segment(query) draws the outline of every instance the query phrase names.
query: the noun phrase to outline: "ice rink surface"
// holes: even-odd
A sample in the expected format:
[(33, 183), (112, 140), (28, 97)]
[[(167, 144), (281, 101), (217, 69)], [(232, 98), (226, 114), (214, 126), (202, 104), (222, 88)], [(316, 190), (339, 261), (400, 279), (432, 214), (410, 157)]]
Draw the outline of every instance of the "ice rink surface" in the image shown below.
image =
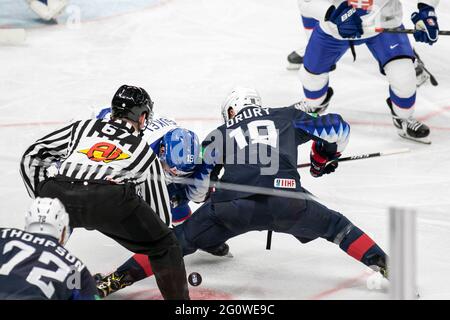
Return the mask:
[[(108, 105), (116, 89), (124, 83), (146, 87), (155, 102), (155, 111), (177, 119), (181, 124), (203, 136), (220, 123), (220, 105), (228, 90), (235, 85), (253, 86), (259, 90), (266, 106), (287, 106), (302, 99), (302, 89), (296, 73), (285, 69), (286, 55), (301, 45), (304, 37), (295, 0), (168, 0), (121, 14), (68, 26), (64, 23), (29, 30), (26, 45), (0, 48), (0, 151), (0, 177), (0, 227), (23, 227), (23, 216), (30, 202), (18, 171), (20, 156), (32, 142), (72, 119), (89, 117), (91, 108)], [(388, 251), (388, 206), (416, 208), (418, 214), (418, 282), (422, 299), (450, 299), (450, 37), (442, 37), (434, 47), (419, 43), (415, 47), (441, 84), (437, 87), (427, 85), (419, 89), (416, 116), (431, 127), (433, 145), (423, 145), (401, 139), (395, 132), (385, 101), (389, 90), (386, 80), (379, 72), (377, 65), (365, 47), (357, 47), (357, 61), (353, 62), (350, 53), (346, 54), (330, 79), (335, 95), (329, 110), (341, 114), (352, 126), (351, 140), (345, 155), (408, 147), (412, 150), (408, 154), (341, 164), (335, 174), (318, 179), (312, 178), (307, 170), (302, 172), (303, 185), (320, 198), (324, 204), (344, 214)], [(266, 232), (252, 232), (228, 241), (235, 258), (216, 258), (201, 252), (186, 257), (187, 272), (201, 272), (204, 284), (191, 290), (192, 298), (253, 299), (387, 299), (387, 291), (370, 289), (367, 284), (368, 270), (332, 244), (320, 239), (304, 246), (288, 235), (274, 234), (271, 252), (265, 250)], [(87, 264), (93, 273), (111, 271), (131, 254), (99, 233), (76, 229), (69, 243), (68, 248)], [(154, 279), (147, 279), (110, 297), (117, 299), (159, 299)], [(437, 11), (441, 29), (450, 29), (450, 2), (442, 1)], [(414, 1), (408, 1), (404, 9), (406, 26), (410, 27), (409, 15), (414, 9)], [(308, 146), (302, 146), (301, 163), (308, 159)]]

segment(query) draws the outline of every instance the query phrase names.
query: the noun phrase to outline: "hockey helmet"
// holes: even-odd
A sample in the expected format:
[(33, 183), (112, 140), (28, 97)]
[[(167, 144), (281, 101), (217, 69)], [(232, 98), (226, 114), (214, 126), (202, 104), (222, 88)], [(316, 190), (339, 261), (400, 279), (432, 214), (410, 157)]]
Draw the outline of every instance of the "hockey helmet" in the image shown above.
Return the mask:
[(186, 176), (192, 173), (200, 156), (200, 146), (198, 136), (193, 132), (189, 130), (180, 128), (173, 129), (164, 135), (161, 141), (160, 156), (160, 160), (168, 166), (170, 173), (175, 176)]
[(260, 107), (262, 103), (261, 98), (259, 94), (256, 90), (252, 88), (240, 87), (235, 87), (229, 94), (222, 105), (222, 110), (221, 110), (223, 118), (225, 123), (230, 120), (229, 115), (229, 111), (231, 107), (235, 114), (239, 113), (243, 108), (251, 106)]
[(154, 104), (149, 95), (143, 88), (133, 86), (123, 85), (117, 90), (114, 96), (112, 102), (112, 118), (125, 118), (138, 123), (140, 118), (142, 114), (146, 113), (146, 120), (151, 121), (153, 117), (153, 104)]
[(65, 208), (61, 201), (57, 199), (47, 198), (41, 198), (37, 197), (32, 203), (25, 217), (25, 231), (32, 233), (47, 235), (57, 239), (61, 245), (65, 245), (71, 233), (69, 222), (69, 216), (65, 209)]

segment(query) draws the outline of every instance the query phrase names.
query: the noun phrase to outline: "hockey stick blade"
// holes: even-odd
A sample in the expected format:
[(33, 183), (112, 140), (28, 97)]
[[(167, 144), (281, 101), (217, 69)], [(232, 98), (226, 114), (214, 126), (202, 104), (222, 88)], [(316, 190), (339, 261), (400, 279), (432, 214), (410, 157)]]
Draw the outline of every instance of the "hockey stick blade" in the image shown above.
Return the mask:
[(414, 48), (413, 51), (417, 59), (421, 65), (424, 71), (429, 75), (431, 84), (434, 86), (438, 86), (439, 83), (438, 82), (434, 75), (428, 70), (420, 56)]
[(24, 43), (26, 39), (26, 33), (25, 29), (4, 29), (0, 28), (0, 44), (5, 45), (19, 45)]
[[(343, 162), (350, 161), (359, 160), (378, 157), (387, 156), (405, 153), (410, 152), (410, 148), (400, 148), (402, 149), (397, 149), (379, 152), (373, 153), (363, 154), (350, 156), (342, 158), (333, 161)], [(311, 163), (305, 163), (298, 165), (297, 168), (301, 168), (310, 167)]]

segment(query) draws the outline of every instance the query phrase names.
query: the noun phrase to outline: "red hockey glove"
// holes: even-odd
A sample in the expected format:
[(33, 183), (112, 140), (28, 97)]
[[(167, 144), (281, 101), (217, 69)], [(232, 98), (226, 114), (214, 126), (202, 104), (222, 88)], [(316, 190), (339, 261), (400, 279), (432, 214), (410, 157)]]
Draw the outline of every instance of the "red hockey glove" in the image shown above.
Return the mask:
[(336, 161), (341, 155), (340, 153), (336, 153), (333, 155), (326, 155), (321, 149), (321, 145), (313, 141), (312, 147), (310, 155), (310, 159), (311, 163), (310, 172), (313, 177), (320, 177), (325, 174), (329, 174), (335, 171), (338, 166), (338, 161)]

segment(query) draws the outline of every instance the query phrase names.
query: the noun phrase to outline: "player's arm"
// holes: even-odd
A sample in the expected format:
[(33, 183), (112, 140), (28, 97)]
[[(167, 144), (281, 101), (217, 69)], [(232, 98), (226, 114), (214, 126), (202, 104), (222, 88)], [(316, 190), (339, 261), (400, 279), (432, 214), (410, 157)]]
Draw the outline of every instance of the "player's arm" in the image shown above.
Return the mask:
[(36, 189), (39, 183), (48, 177), (46, 170), (55, 162), (66, 156), (72, 139), (78, 128), (82, 127), (81, 121), (77, 121), (65, 127), (55, 131), (38, 140), (27, 149), (22, 157), (20, 165), (20, 171), (29, 195), (33, 198), (37, 196)]
[(194, 202), (199, 203), (204, 202), (209, 192), (210, 183), (211, 179), (211, 174), (215, 166), (205, 163), (197, 165), (196, 169), (191, 177), (191, 182), (187, 186), (185, 190), (187, 199)]
[(338, 159), (348, 143), (350, 132), (350, 126), (339, 114), (329, 114), (315, 117), (305, 113), (300, 112), (298, 116), (293, 122), (295, 128), (302, 134), (307, 136), (314, 141), (312, 147), (310, 156), (311, 162), (311, 167), (310, 171), (313, 176), (317, 177), (334, 172), (338, 165), (338, 161), (332, 161)]
[(219, 130), (215, 130), (209, 134), (202, 143), (202, 162), (198, 164), (196, 170), (191, 178), (193, 179), (188, 186), (186, 192), (188, 199), (197, 203), (204, 202), (207, 198), (209, 194), (211, 185), (211, 181), (215, 179), (215, 173), (220, 170), (223, 164), (223, 149), (224, 138)]

